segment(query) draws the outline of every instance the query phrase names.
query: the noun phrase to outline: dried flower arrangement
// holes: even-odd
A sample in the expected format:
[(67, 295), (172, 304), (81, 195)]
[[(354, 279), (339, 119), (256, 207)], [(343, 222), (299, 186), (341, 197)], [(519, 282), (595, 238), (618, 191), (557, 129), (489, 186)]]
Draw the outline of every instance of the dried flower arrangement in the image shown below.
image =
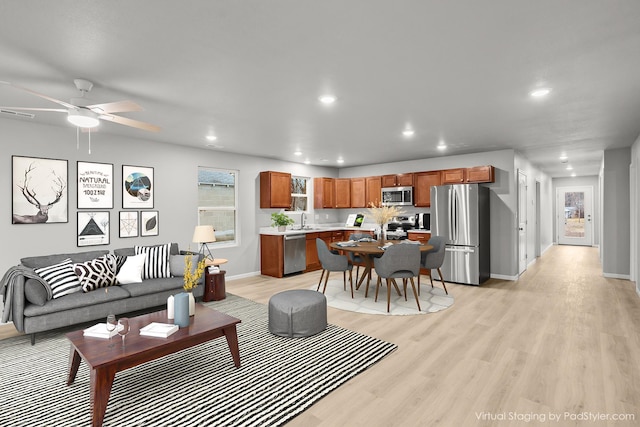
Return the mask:
[(385, 206), (380, 203), (377, 207), (374, 203), (370, 203), (368, 210), (370, 216), (381, 228), (388, 222), (395, 217), (403, 214), (404, 212), (396, 206)]
[(184, 281), (183, 288), (186, 292), (191, 292), (194, 288), (198, 286), (198, 282), (204, 272), (206, 259), (203, 259), (197, 263), (195, 271), (193, 271), (193, 259), (194, 255), (192, 254), (189, 256), (185, 257)]

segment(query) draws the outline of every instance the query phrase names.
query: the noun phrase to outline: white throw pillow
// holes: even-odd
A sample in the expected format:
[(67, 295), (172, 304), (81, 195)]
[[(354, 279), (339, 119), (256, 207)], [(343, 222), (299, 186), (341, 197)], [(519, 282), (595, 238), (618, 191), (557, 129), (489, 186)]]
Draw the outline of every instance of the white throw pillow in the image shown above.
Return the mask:
[(142, 273), (146, 257), (146, 253), (133, 256), (128, 256), (125, 262), (118, 273), (116, 277), (119, 284), (139, 283), (142, 282)]

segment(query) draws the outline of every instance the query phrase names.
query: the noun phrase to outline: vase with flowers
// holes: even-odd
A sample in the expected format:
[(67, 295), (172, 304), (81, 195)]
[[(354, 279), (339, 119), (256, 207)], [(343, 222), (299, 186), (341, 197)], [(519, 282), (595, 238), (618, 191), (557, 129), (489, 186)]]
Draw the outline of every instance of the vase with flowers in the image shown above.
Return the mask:
[(189, 296), (189, 315), (191, 316), (195, 314), (195, 299), (193, 295), (193, 290), (197, 287), (206, 267), (205, 265), (206, 261), (204, 258), (196, 263), (194, 268), (193, 262), (194, 254), (190, 254), (185, 257), (185, 264), (183, 282), (183, 288)]
[(403, 214), (404, 212), (396, 206), (385, 206), (380, 203), (377, 205), (371, 202), (368, 209), (369, 215), (379, 226), (378, 239), (382, 241), (385, 240), (384, 231), (384, 227), (386, 223), (393, 219), (393, 218)]

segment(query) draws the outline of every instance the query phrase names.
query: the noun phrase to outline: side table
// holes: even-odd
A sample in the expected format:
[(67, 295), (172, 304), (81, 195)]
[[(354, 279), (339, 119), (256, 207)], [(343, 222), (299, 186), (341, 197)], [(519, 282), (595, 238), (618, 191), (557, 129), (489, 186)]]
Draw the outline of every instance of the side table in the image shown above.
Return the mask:
[[(203, 298), (204, 302), (224, 300), (226, 297), (225, 275), (226, 271), (221, 270), (216, 273), (209, 273), (209, 269), (205, 268), (205, 288)], [(218, 265), (226, 263), (227, 259), (216, 259), (210, 260), (206, 263), (207, 266), (214, 265)]]

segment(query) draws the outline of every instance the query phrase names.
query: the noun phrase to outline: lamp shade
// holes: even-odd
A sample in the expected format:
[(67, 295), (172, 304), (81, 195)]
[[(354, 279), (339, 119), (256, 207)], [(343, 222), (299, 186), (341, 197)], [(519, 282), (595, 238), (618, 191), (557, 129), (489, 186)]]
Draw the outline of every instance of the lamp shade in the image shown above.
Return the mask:
[(196, 226), (194, 232), (192, 241), (198, 243), (208, 243), (215, 242), (216, 240), (213, 226), (209, 225), (203, 225), (199, 226)]

